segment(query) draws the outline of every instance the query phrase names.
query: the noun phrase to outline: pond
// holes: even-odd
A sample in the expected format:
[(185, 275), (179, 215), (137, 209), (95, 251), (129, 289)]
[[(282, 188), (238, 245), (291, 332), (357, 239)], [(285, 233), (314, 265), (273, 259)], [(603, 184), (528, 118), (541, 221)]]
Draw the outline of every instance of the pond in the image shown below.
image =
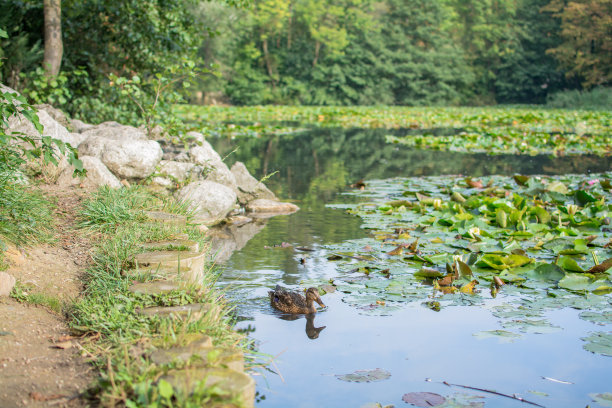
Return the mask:
[(254, 232), (253, 237), (221, 265), (220, 285), (229, 288), (228, 295), (236, 301), (237, 328), (246, 332), (254, 339), (257, 351), (274, 357), (274, 362), (256, 378), (258, 387), (257, 405), (263, 407), (357, 407), (376, 402), (383, 405), (410, 406), (401, 400), (404, 394), (415, 392), (436, 393), (447, 398), (447, 406), (459, 407), (470, 406), (512, 407), (533, 405), (496, 394), (444, 384), (455, 384), (494, 391), (549, 407), (597, 406), (590, 395), (612, 392), (612, 358), (585, 351), (583, 338), (596, 331), (610, 331), (610, 323), (594, 323), (579, 318), (581, 310), (569, 307), (545, 311), (539, 315), (547, 320), (546, 330), (523, 330), (519, 338), (486, 334), (503, 330), (499, 310), (508, 305), (500, 298), (488, 298), (476, 306), (450, 305), (437, 311), (420, 301), (400, 302), (380, 313), (352, 301), (349, 295), (339, 290), (321, 297), (327, 307), (311, 318), (282, 315), (269, 307), (267, 292), (277, 284), (294, 289), (302, 288), (347, 275), (337, 262), (328, 259), (344, 242), (365, 239), (369, 234), (362, 226), (362, 219), (326, 205), (356, 202), (364, 198), (346, 193), (349, 185), (363, 179), (461, 174), (477, 177), (489, 175), (586, 173), (610, 171), (612, 162), (610, 158), (593, 156), (567, 157), (495, 155), (422, 151), (385, 143), (389, 131), (320, 129), (301, 133), (267, 138), (219, 139), (212, 143), (222, 156), (229, 154), (226, 162), (243, 161), (258, 179), (277, 171), (266, 182), (281, 198), (294, 200), (302, 209), (297, 213), (273, 218)]

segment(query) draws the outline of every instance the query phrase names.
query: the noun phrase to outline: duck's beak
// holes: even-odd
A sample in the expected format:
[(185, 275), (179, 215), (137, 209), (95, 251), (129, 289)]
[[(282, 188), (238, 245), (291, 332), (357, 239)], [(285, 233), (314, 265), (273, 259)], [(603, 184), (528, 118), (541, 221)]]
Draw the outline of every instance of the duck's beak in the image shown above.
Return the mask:
[(318, 298), (314, 300), (322, 307), (326, 307), (326, 306), (322, 301), (320, 297), (318, 297)]

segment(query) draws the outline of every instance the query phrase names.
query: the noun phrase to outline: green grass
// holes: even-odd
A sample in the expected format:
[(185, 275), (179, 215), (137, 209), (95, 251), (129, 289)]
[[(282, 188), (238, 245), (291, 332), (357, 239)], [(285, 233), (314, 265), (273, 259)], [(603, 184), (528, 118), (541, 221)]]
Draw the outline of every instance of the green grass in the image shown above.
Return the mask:
[[(224, 300), (223, 294), (213, 288), (217, 275), (209, 269), (202, 285), (204, 289), (193, 287), (156, 296), (131, 293), (128, 289), (132, 278), (122, 276), (121, 271), (133, 268), (132, 257), (143, 250), (140, 244), (144, 242), (170, 239), (180, 233), (187, 233), (190, 238), (204, 245), (204, 239), (195, 227), (147, 222), (141, 215), (143, 210), (168, 210), (178, 213), (185, 213), (187, 207), (181, 204), (164, 202), (138, 187), (118, 190), (101, 189), (83, 205), (81, 226), (95, 236), (99, 244), (93, 256), (93, 263), (87, 272), (86, 290), (83, 298), (72, 306), (69, 313), (73, 329), (83, 333), (93, 334), (91, 342), (83, 344), (93, 357), (93, 361), (100, 372), (100, 379), (91, 392), (93, 398), (103, 405), (124, 405), (129, 407), (152, 406), (197, 407), (227, 400), (227, 396), (221, 395), (218, 389), (201, 387), (192, 395), (181, 395), (157, 380), (169, 368), (152, 365), (144, 356), (152, 346), (165, 347), (183, 343), (186, 336), (192, 333), (205, 333), (212, 337), (215, 345), (236, 345), (247, 348), (246, 339), (232, 329), (231, 307)], [(213, 303), (222, 307), (222, 316), (218, 320), (208, 315), (197, 321), (188, 321), (139, 315), (136, 310), (150, 306), (177, 306), (196, 302)]]
[(17, 282), (11, 293), (11, 297), (19, 302), (46, 308), (57, 314), (61, 314), (64, 307), (64, 303), (59, 298), (41, 293), (32, 293), (33, 287)]
[(603, 110), (612, 110), (612, 87), (599, 87), (588, 91), (581, 91), (575, 90), (558, 92), (550, 96), (547, 102), (547, 106), (551, 108), (574, 109)]
[(19, 183), (5, 177), (0, 176), (0, 269), (6, 266), (3, 260), (3, 252), (6, 248), (6, 243), (21, 246), (53, 241), (53, 204), (43, 196), (41, 192), (32, 187)]

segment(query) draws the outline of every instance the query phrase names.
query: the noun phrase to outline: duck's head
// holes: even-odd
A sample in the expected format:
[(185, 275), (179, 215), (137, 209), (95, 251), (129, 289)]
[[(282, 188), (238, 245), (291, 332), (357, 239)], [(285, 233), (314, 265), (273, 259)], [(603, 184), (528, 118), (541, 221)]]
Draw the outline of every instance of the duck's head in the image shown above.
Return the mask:
[(312, 287), (307, 289), (306, 294), (306, 298), (307, 302), (311, 303), (312, 301), (316, 301), (321, 307), (325, 307), (325, 305), (322, 301), (319, 295), (318, 289)]

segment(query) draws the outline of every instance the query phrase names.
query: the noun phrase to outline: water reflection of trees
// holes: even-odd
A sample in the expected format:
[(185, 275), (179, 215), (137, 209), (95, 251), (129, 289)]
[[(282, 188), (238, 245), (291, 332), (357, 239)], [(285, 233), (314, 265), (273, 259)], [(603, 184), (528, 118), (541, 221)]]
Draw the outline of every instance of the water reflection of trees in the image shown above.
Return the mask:
[[(421, 176), (451, 174), (465, 174), (475, 177), (494, 174), (553, 174), (609, 171), (612, 158), (592, 156), (577, 156), (555, 157), (546, 155), (530, 156), (506, 155), (493, 155), (410, 149), (403, 146), (386, 143), (384, 136), (394, 131), (375, 129), (317, 129), (299, 133), (265, 138), (240, 138), (231, 141), (224, 139), (213, 142), (223, 156), (238, 147), (237, 151), (228, 157), (229, 165), (234, 161), (243, 161), (251, 172), (260, 178), (274, 171), (280, 171), (266, 182), (281, 196), (309, 201), (314, 200), (328, 201), (334, 193), (345, 189), (348, 184), (360, 179), (388, 178), (398, 176)], [(443, 129), (436, 129), (437, 133), (445, 134)], [(400, 131), (395, 134), (405, 134), (410, 131)]]

